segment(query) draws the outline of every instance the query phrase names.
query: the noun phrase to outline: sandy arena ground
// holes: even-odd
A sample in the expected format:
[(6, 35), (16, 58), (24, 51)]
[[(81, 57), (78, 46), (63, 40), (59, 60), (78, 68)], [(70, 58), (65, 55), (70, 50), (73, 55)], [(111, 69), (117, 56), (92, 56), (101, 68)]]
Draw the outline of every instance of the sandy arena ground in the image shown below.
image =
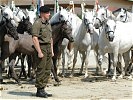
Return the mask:
[[(95, 99), (93, 100), (102, 99), (114, 99), (112, 100), (121, 99), (133, 99), (133, 90), (132, 86), (133, 82), (131, 80), (123, 79), (119, 79), (115, 82), (112, 82), (110, 78), (107, 78), (103, 76), (96, 76), (92, 73), (95, 71), (95, 61), (92, 51), (89, 59), (90, 59), (91, 62), (89, 64), (89, 73), (91, 74), (89, 78), (84, 79), (84, 75), (78, 76), (80, 75), (74, 74), (76, 75), (72, 78), (59, 78), (63, 81), (61, 81), (61, 85), (57, 86), (54, 86), (54, 80), (50, 79), (49, 83), (46, 89), (46, 91), (53, 94), (53, 97), (49, 97), (48, 99)], [(36, 90), (34, 83), (31, 83), (25, 80), (22, 81), (22, 85), (20, 86), (14, 83), (14, 80), (10, 79), (5, 79), (6, 84), (4, 84), (0, 86), (0, 99), (43, 99), (45, 98), (40, 98), (35, 96)], [(78, 73), (79, 72), (79, 68), (76, 68), (76, 73)], [(76, 67), (79, 65), (81, 64), (79, 62)]]

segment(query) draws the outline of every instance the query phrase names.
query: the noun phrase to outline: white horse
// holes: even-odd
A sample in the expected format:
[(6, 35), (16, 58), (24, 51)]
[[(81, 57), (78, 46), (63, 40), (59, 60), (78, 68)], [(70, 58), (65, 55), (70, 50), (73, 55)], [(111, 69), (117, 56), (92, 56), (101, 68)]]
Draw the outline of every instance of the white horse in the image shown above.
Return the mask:
[(34, 23), (37, 17), (36, 11), (37, 13), (37, 9), (37, 8), (33, 10), (35, 11), (28, 11), (30, 10), (26, 9), (27, 16), (29, 16), (29, 19), (32, 24)]
[(14, 15), (12, 11), (9, 6), (4, 6), (6, 7), (0, 6), (1, 10), (2, 10), (2, 14), (5, 18), (10, 19), (11, 19), (11, 23), (15, 26), (17, 27), (18, 25), (18, 23), (17, 23), (19, 19), (15, 16)]
[(22, 12), (24, 11), (18, 7), (16, 7), (15, 10), (13, 10), (14, 17), (15, 16), (19, 18), (18, 22), (20, 22), (23, 18), (27, 18), (27, 17), (26, 13)]
[[(130, 22), (132, 22), (133, 17), (133, 13), (130, 12), (123, 8), (121, 8), (119, 13), (118, 14), (116, 18), (116, 20), (118, 20), (125, 23)], [(130, 77), (129, 75), (128, 79), (132, 79), (133, 74), (133, 70), (131, 73), (132, 67), (133, 59), (133, 50), (131, 50), (131, 59), (130, 56), (130, 51), (129, 54), (126, 54), (128, 55), (123, 58), (125, 59), (129, 62), (129, 66), (124, 66), (126, 67), (125, 70), (126, 71), (129, 71), (130, 74), (131, 72)], [(127, 69), (128, 69), (129, 70), (127, 70)]]
[[(67, 11), (67, 10), (62, 8), (57, 14), (59, 13), (60, 19), (61, 21), (65, 20), (63, 21), (67, 21), (71, 24), (72, 28), (72, 33), (74, 39), (76, 36), (81, 23), (82, 23), (82, 21), (77, 15), (72, 13), (72, 12)], [(67, 55), (68, 59), (67, 65), (70, 65), (72, 61), (73, 54), (73, 50), (69, 51), (67, 48), (68, 44), (69, 44), (69, 40), (67, 39), (63, 39), (63, 41), (61, 47), (62, 53), (61, 51), (62, 55), (62, 75), (65, 76), (65, 69), (64, 71), (65, 63), (66, 59), (65, 58), (66, 53), (69, 54)], [(59, 72), (59, 66), (57, 71)], [(60, 62), (59, 60), (58, 63)]]
[(132, 22), (133, 17), (133, 13), (130, 12), (123, 8), (121, 8), (119, 13), (118, 14), (116, 18), (116, 20), (123, 22)]
[[(113, 75), (112, 80), (116, 80), (116, 70), (118, 59), (118, 53), (122, 58), (122, 54), (130, 50), (130, 49), (133, 45), (133, 31), (131, 27), (133, 24), (131, 22), (125, 23), (120, 22), (116, 22), (113, 20), (108, 19), (106, 20), (105, 20), (103, 24), (103, 28), (101, 33), (99, 37), (99, 43), (98, 41), (99, 49), (99, 54), (100, 54), (99, 58), (99, 62), (101, 65), (103, 58), (103, 57), (105, 54), (106, 53), (113, 53), (113, 61), (114, 71)], [(123, 76), (123, 67), (121, 67), (122, 71), (121, 75), (120, 76), (121, 79)]]
[(10, 7), (12, 10), (15, 18), (16, 16), (18, 18), (17, 22), (19, 22), (24, 18), (30, 17), (29, 18), (30, 22), (33, 24), (37, 17), (36, 13), (37, 11), (36, 7), (33, 11), (29, 11), (28, 9), (23, 10), (25, 9), (20, 9), (19, 7), (15, 7), (15, 5), (13, 1), (11, 5), (10, 6)]
[[(101, 30), (103, 29), (103, 25), (106, 19), (108, 19), (110, 17), (115, 18), (115, 17), (112, 13), (112, 12), (107, 9), (109, 7), (104, 8), (106, 7), (100, 7), (100, 6), (99, 4), (97, 9), (99, 10), (97, 11), (96, 12), (95, 16), (96, 14), (95, 18), (96, 16), (94, 23), (94, 27), (97, 29), (99, 29), (99, 34), (101, 34)], [(113, 62), (112, 59), (112, 54), (109, 54), (108, 52), (108, 64), (109, 62), (108, 67), (108, 69), (105, 73), (102, 69), (101, 66), (98, 66), (96, 72), (99, 73), (99, 68), (101, 73), (102, 74), (106, 74), (107, 71), (107, 74), (110, 74), (110, 69), (113, 63), (111, 62)]]
[(78, 50), (82, 55), (82, 63), (80, 71), (80, 74), (82, 74), (84, 64), (85, 62), (85, 79), (88, 75), (88, 67), (89, 61), (88, 59), (91, 48), (92, 50), (93, 48), (97, 55), (98, 51), (97, 52), (98, 48), (98, 44), (97, 46), (98, 41), (98, 37), (99, 37), (97, 32), (94, 28), (93, 25), (94, 19), (93, 12), (89, 11), (87, 11), (83, 13), (84, 17), (83, 16), (82, 23), (81, 22), (80, 26), (78, 30), (78, 32), (75, 38), (74, 45), (74, 55), (73, 66), (71, 74), (72, 77), (74, 73), (74, 69), (77, 59)]

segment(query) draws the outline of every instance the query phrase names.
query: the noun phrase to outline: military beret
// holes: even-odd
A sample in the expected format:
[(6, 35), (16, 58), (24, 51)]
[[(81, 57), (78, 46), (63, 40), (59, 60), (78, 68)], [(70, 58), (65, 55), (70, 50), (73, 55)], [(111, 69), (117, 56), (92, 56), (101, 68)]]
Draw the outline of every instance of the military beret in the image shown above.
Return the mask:
[(50, 11), (51, 10), (48, 6), (44, 5), (45, 6), (41, 6), (39, 10), (41, 12), (46, 13)]

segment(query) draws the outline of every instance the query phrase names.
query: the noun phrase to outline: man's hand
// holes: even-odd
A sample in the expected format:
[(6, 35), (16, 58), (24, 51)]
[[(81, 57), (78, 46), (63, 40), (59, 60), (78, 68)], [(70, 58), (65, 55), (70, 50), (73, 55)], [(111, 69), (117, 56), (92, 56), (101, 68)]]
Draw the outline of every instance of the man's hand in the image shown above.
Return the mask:
[(45, 57), (44, 56), (44, 55), (41, 51), (39, 54), (38, 52), (38, 57), (41, 58)]
[(52, 56), (53, 58), (54, 54), (52, 51)]

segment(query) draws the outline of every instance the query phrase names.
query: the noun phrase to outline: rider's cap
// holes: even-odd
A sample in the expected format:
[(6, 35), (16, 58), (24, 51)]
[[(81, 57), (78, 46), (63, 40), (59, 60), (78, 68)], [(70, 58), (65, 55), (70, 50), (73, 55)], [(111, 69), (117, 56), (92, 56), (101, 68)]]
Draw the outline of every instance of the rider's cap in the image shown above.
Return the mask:
[(44, 5), (45, 6), (41, 6), (39, 10), (40, 12), (47, 13), (51, 10), (48, 6)]

